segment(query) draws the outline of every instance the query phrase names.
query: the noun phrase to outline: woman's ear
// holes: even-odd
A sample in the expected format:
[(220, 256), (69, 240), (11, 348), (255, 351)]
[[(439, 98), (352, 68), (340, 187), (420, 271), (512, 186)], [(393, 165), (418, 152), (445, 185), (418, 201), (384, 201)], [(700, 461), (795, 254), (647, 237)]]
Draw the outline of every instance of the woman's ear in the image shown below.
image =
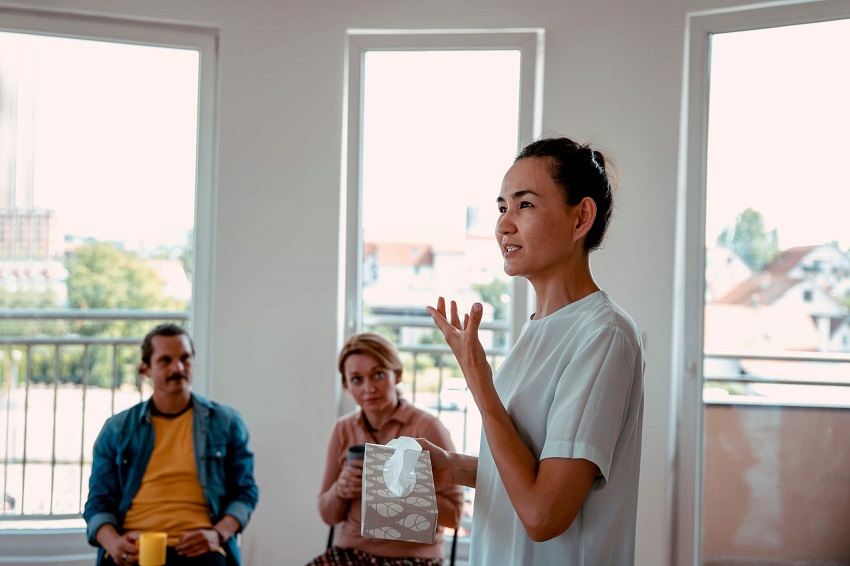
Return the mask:
[(586, 197), (574, 207), (576, 214), (574, 229), (574, 242), (579, 240), (587, 235), (594, 223), (597, 211), (596, 203), (591, 197)]
[(395, 384), (397, 385), (401, 383), (402, 381), (402, 376), (403, 370), (397, 370), (399, 371), (394, 371), (395, 377)]

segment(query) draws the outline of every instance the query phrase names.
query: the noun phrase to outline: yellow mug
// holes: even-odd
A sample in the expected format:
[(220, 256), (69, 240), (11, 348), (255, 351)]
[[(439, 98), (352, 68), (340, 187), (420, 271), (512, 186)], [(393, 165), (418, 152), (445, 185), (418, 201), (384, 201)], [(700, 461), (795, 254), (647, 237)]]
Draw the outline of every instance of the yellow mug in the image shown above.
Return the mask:
[(145, 532), (140, 534), (137, 543), (139, 547), (139, 566), (163, 566), (166, 562), (167, 533), (163, 532)]

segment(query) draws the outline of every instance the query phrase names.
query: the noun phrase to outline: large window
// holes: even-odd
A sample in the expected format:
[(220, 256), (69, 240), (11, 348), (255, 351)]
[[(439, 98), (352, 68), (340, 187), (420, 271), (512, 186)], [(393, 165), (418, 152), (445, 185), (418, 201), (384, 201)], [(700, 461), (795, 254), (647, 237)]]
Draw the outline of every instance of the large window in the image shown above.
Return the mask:
[(848, 204), (846, 182), (828, 164), (842, 162), (850, 149), (845, 133), (850, 126), (850, 80), (834, 70), (850, 64), (850, 19), (845, 6), (827, 2), (817, 8), (798, 6), (693, 18), (692, 24), (691, 85), (686, 244), (695, 263), (686, 278), (685, 322), (681, 415), (678, 564), (819, 564), (844, 562), (850, 549), (842, 528), (850, 519), (846, 504), (850, 491), (845, 479), (850, 469), (842, 453), (850, 437), (850, 352), (844, 339), (850, 324), (850, 233), (842, 215)]
[(198, 344), (207, 342), (207, 320), (193, 314), (209, 302), (208, 277), (211, 240), (212, 117), (214, 86), (214, 35), (205, 31), (69, 17), (59, 18), (0, 10), (5, 29), (0, 32), (0, 335), (0, 489), (4, 498), (0, 526), (45, 526), (33, 519), (78, 519), (86, 498), (93, 442), (106, 418), (150, 395), (150, 387), (138, 377), (138, 344), (149, 328), (162, 321), (174, 321), (190, 327)]
[(496, 199), (502, 178), (521, 144), (532, 140), (536, 75), (542, 32), (375, 34), (353, 32), (349, 33), (348, 154), (345, 334), (367, 330), (383, 333), (399, 346), (405, 362), (403, 394), (416, 405), (437, 415), (450, 431), (457, 448), (473, 455), (479, 450), (480, 418), (454, 359), (426, 310), (441, 295), (456, 300), (465, 311), (477, 300), (486, 305), (481, 337), (493, 365), (497, 367), (515, 335), (514, 328), (527, 318), (527, 286), (504, 275), (494, 232), (497, 215)]

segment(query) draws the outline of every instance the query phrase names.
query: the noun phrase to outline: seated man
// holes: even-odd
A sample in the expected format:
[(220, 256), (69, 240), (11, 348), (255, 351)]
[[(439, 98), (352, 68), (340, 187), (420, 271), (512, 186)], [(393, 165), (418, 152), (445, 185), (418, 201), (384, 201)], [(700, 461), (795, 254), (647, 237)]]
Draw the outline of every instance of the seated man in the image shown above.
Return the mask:
[(138, 548), (135, 543), (140, 532), (156, 531), (168, 533), (167, 565), (238, 566), (241, 560), (234, 535), (245, 527), (258, 500), (258, 489), (253, 476), (253, 455), (248, 446), (248, 432), (242, 417), (234, 410), (191, 393), (194, 370), (194, 344), (184, 329), (172, 324), (162, 324), (153, 329), (142, 342), (140, 372), (151, 379), (154, 393), (150, 399), (112, 417), (106, 421), (95, 443), (89, 493), (84, 512), (89, 543), (100, 547), (97, 564), (103, 566), (138, 563)]

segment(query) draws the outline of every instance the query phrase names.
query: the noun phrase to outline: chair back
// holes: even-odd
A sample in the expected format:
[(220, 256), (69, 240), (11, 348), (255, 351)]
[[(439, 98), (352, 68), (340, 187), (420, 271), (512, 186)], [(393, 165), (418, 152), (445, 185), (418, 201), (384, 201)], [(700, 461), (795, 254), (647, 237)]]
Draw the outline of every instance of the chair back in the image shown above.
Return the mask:
[(330, 550), (332, 548), (334, 540), (335, 526), (331, 524), (329, 531), (326, 550)]

